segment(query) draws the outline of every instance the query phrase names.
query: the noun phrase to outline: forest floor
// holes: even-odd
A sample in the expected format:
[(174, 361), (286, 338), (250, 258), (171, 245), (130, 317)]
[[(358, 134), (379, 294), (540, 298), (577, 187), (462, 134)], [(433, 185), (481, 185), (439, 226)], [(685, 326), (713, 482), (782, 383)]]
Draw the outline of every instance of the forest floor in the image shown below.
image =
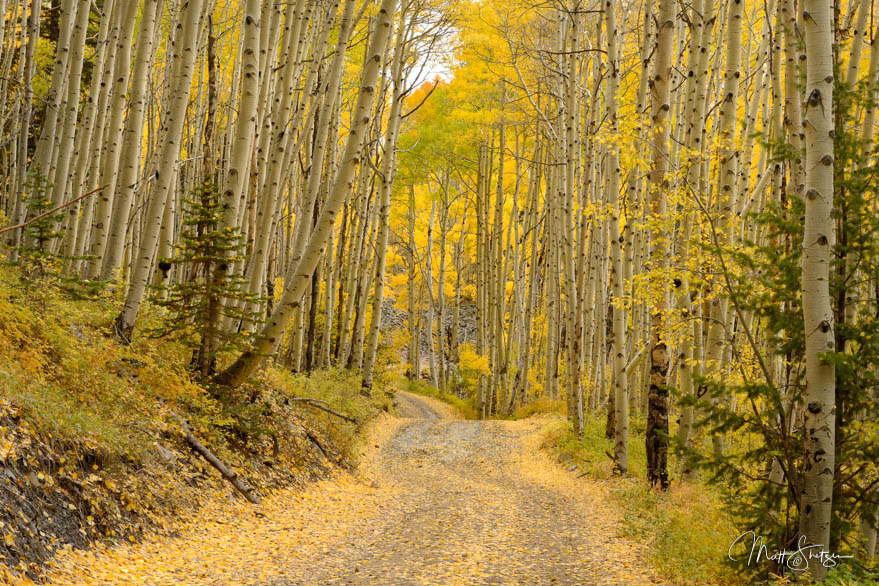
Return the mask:
[(329, 479), (309, 485), (305, 490), (278, 491), (258, 508), (225, 502), (203, 508), (199, 516), (172, 536), (157, 536), (136, 544), (60, 554), (51, 583), (130, 584), (480, 584), (518, 583), (539, 584), (661, 584), (646, 564), (646, 547), (618, 536), (619, 514), (605, 484), (565, 471), (540, 448), (541, 431), (548, 421), (540, 416), (519, 421), (467, 421), (459, 419), (450, 406), (436, 400), (398, 391), (398, 418), (384, 415), (375, 422), (362, 448), (360, 466), (353, 472), (341, 471)]

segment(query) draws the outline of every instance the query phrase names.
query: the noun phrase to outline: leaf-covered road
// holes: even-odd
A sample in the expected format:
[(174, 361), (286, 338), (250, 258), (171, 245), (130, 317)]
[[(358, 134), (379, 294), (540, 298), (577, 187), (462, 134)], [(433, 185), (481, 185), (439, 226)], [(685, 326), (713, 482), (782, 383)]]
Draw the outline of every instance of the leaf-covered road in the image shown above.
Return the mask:
[(456, 420), (443, 403), (399, 392), (400, 418), (385, 418), (376, 426), (358, 473), (316, 483), (303, 493), (281, 492), (266, 501), (258, 516), (250, 506), (217, 505), (191, 526), (182, 528), (177, 539), (159, 538), (136, 545), (67, 557), (56, 583), (239, 584), (312, 585), (321, 584), (656, 584), (645, 564), (645, 548), (615, 535), (617, 516), (606, 487), (562, 470), (539, 450), (539, 431), (545, 420), (534, 419), (516, 422)]

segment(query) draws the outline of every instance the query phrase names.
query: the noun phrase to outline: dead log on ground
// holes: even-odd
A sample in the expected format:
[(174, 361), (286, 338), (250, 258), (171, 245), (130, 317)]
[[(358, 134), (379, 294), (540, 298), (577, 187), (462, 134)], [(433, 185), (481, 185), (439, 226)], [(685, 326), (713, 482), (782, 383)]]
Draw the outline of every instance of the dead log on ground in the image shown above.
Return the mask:
[(261, 504), (260, 500), (253, 489), (247, 486), (235, 472), (230, 469), (192, 434), (191, 430), (186, 422), (178, 415), (174, 413), (184, 433), (185, 438), (191, 447), (209, 462), (214, 467), (242, 494), (252, 503), (257, 504)]

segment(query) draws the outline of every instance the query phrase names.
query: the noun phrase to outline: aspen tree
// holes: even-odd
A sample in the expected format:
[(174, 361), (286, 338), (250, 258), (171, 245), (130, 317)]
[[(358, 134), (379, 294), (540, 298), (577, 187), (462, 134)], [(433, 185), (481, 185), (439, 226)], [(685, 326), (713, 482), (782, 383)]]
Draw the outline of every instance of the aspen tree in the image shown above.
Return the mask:
[(193, 77), (197, 50), (196, 43), (203, 4), (201, 0), (186, 0), (181, 9), (183, 13), (173, 47), (173, 76), (168, 109), (165, 113), (163, 141), (150, 201), (146, 212), (144, 228), (138, 244), (136, 255), (132, 253), (132, 274), (125, 304), (115, 323), (117, 335), (124, 340), (129, 340), (151, 275), (154, 255), (165, 207), (170, 193), (180, 151), (180, 142)]
[[(311, 214), (317, 204), (318, 193), (321, 186), (321, 180), (324, 176), (323, 168), (333, 120), (337, 112), (336, 105), (341, 86), (345, 54), (353, 25), (355, 2), (351, 0), (346, 0), (341, 16), (334, 56), (329, 68), (325, 85), (322, 84), (323, 101), (312, 105), (316, 111), (314, 118), (316, 125), (311, 152), (311, 163), (301, 205), (302, 217), (309, 221), (297, 221), (294, 230), (293, 254), (290, 261), (294, 263), (299, 260), (298, 251), (302, 250), (311, 232), (312, 227)], [(258, 281), (251, 280), (251, 292), (256, 292), (261, 285), (262, 277), (262, 260), (259, 249), (257, 255), (258, 266), (254, 276), (260, 276)], [(340, 320), (340, 326), (347, 325), (347, 315)], [(345, 337), (345, 333), (340, 333), (340, 344)], [(297, 340), (300, 331), (296, 329)]]
[(522, 345), (519, 356), (519, 363), (508, 409), (510, 415), (513, 411), (517, 397), (524, 402), (527, 396), (529, 371), (532, 360), (531, 355), (532, 336), (531, 329), (534, 309), (537, 303), (539, 264), (538, 254), (539, 244), (539, 227), (537, 222), (541, 175), (539, 162), (542, 158), (540, 137), (536, 141), (533, 159), (535, 163), (532, 168), (528, 191), (529, 197), (529, 221), (526, 233), (530, 232), (531, 236), (530, 249), (523, 244), (523, 260), (526, 253), (530, 255), (528, 263), (528, 291), (524, 303), (524, 312), (522, 330)]
[(439, 388), (439, 379), (437, 371), (434, 332), (434, 309), (435, 303), (434, 299), (433, 264), (432, 260), (434, 248), (434, 228), (436, 213), (436, 200), (431, 202), (431, 210), (427, 233), (427, 249), (425, 257), (425, 271), (424, 275), (425, 283), (428, 292), (429, 302), (427, 310), (425, 329), (428, 341), (428, 359), (431, 381), (434, 387)]
[[(35, 62), (34, 55), (37, 41), (39, 37), (41, 3), (37, 0), (31, 0), (27, 25), (27, 41), (24, 45), (24, 56), (22, 69), (23, 77), (22, 87), (23, 101), (21, 112), (21, 128), (26, 129), (30, 127), (33, 111), (33, 90), (32, 83), (35, 73)], [(28, 140), (20, 140), (17, 162), (17, 174), (14, 193), (22, 195), (27, 176), (28, 146)], [(13, 222), (17, 225), (23, 223), (27, 210), (24, 197), (15, 197), (15, 206), (13, 212)], [(17, 230), (12, 233), (11, 242), (12, 249), (10, 257), (14, 261), (18, 259), (18, 248), (21, 244), (22, 230)]]
[(352, 340), (354, 333), (352, 320), (356, 318), (356, 309), (358, 305), (358, 291), (360, 284), (359, 277), (363, 268), (364, 257), (363, 250), (368, 238), (370, 227), (370, 200), (373, 192), (369, 189), (370, 175), (361, 170), (357, 184), (357, 191), (354, 198), (359, 202), (355, 209), (356, 213), (354, 219), (356, 223), (352, 222), (353, 239), (351, 241), (350, 258), (346, 265), (344, 273), (345, 278), (340, 281), (340, 305), (342, 309), (339, 321), (339, 337), (337, 351), (337, 362), (342, 368), (347, 365), (352, 347)]
[[(559, 243), (557, 233), (557, 223), (553, 221), (554, 199), (553, 193), (559, 181), (559, 167), (551, 164), (547, 179), (544, 194), (545, 237), (548, 243), (548, 251), (545, 256), (546, 262), (545, 268), (548, 285), (546, 294), (547, 298), (547, 327), (544, 383), (546, 395), (550, 399), (557, 399), (558, 389), (558, 360), (560, 341), (561, 308), (559, 286)], [(546, 156), (550, 161), (552, 156), (549, 151)]]
[(131, 87), (129, 95), (129, 110), (122, 138), (122, 143), (118, 165), (119, 173), (109, 228), (109, 233), (100, 274), (101, 279), (109, 279), (121, 263), (132, 200), (138, 185), (138, 174), (140, 169), (144, 122), (148, 97), (148, 86), (153, 59), (156, 25), (159, 14), (160, 0), (144, 0), (137, 40), (134, 68), (131, 75)]
[(94, 246), (92, 252), (93, 258), (89, 266), (88, 277), (92, 279), (98, 279), (102, 273), (104, 255), (107, 245), (110, 229), (110, 222), (116, 190), (121, 149), (123, 137), (123, 118), (131, 68), (130, 59), (134, 26), (137, 20), (138, 2), (125, 2), (121, 8), (119, 33), (116, 40), (115, 53), (115, 64), (111, 86), (110, 116), (103, 156), (104, 160), (101, 170), (101, 184), (107, 186), (98, 199), (93, 218), (93, 230)]
[[(731, 245), (733, 236), (735, 211), (737, 204), (737, 175), (739, 153), (736, 143), (736, 110), (738, 102), (741, 61), (742, 16), (743, 0), (731, 0), (729, 5), (726, 40), (727, 52), (717, 137), (720, 155), (717, 199), (715, 210), (718, 216), (716, 235), (719, 240), (715, 245)], [(727, 329), (730, 323), (728, 313), (728, 297), (718, 293), (711, 299), (710, 324), (706, 346), (705, 376), (715, 377), (720, 373)], [(719, 454), (723, 451), (722, 437), (716, 433), (713, 437), (714, 451)]]
[[(622, 240), (620, 228), (620, 208), (619, 204), (620, 174), (619, 147), (612, 143), (608, 149), (606, 196), (610, 208), (609, 237), (611, 249), (611, 279), (613, 311), (613, 365), (614, 419), (615, 423), (614, 438), (614, 457), (617, 470), (622, 474), (626, 474), (628, 467), (628, 387), (625, 368), (626, 332), (626, 314), (622, 304), (624, 299)], [(619, 68), (618, 40), (620, 35), (616, 20), (614, 0), (606, 0), (604, 10), (607, 38), (608, 76), (606, 80), (606, 110), (611, 132), (615, 141), (619, 132), (618, 116)]]
[(436, 299), (437, 313), (437, 325), (436, 329), (438, 353), (438, 384), (440, 389), (447, 390), (447, 377), (445, 327), (446, 318), (445, 309), (445, 282), (447, 253), (446, 249), (447, 243), (449, 208), (449, 171), (447, 166), (442, 172), (443, 176), (439, 183), (440, 191), (440, 212), (439, 229), (440, 237), (438, 245), (439, 255), (439, 263), (437, 277)]
[(381, 325), (387, 248), (388, 243), (391, 195), (396, 167), (396, 148), (401, 122), (402, 107), (405, 96), (403, 85), (404, 61), (406, 57), (406, 10), (405, 5), (400, 16), (400, 20), (391, 68), (391, 73), (394, 87), (383, 150), (382, 165), (379, 178), (380, 186), (379, 230), (376, 245), (377, 255), (371, 320), (361, 381), (362, 392), (369, 394), (372, 388), (379, 333)]
[[(829, 287), (831, 247), (835, 244), (835, 221), (832, 213), (834, 192), (833, 49), (833, 4), (825, 0), (805, 0), (804, 15), (806, 66), (806, 93), (804, 120), (806, 154), (805, 171), (805, 222), (802, 269), (802, 298), (805, 338), (806, 382), (805, 401), (806, 458), (800, 502), (799, 530), (809, 543), (829, 548), (834, 476), (835, 444), (835, 367), (821, 355), (835, 350), (834, 326)], [(821, 564), (810, 564), (809, 571), (814, 579), (822, 579), (828, 569)]]
[[(691, 17), (694, 21), (695, 25), (688, 57), (692, 69), (689, 73), (693, 82), (691, 104), (691, 108), (687, 113), (687, 128), (685, 136), (685, 148), (688, 158), (686, 162), (686, 187), (697, 193), (701, 192), (700, 186), (703, 180), (704, 134), (704, 123), (709, 79), (709, 50), (713, 33), (714, 17), (714, 0), (705, 0), (694, 5)], [(695, 347), (701, 345), (701, 336), (696, 334), (698, 320), (694, 320), (690, 333), (692, 334), (692, 342), (683, 341), (683, 350), (680, 357), (679, 378), (682, 395), (687, 396), (692, 395), (693, 379), (693, 364), (697, 363)], [(695, 307), (692, 302), (688, 272), (685, 270), (680, 273), (678, 291), (678, 306), (687, 318), (693, 315)], [(688, 445), (694, 419), (693, 407), (683, 407), (681, 411), (681, 420), (678, 435), (683, 444)], [(682, 266), (686, 261), (686, 252), (689, 240), (692, 236), (693, 225), (692, 218), (688, 216), (685, 220), (686, 226), (683, 238), (685, 254), (681, 260)]]
[(410, 380), (419, 380), (421, 375), (420, 366), (420, 335), (418, 313), (416, 305), (416, 276), (415, 229), (416, 215), (415, 192), (414, 185), (410, 184), (409, 189), (409, 206), (407, 215), (408, 239), (407, 272), (407, 303), (408, 310), (407, 325), (409, 332), (408, 361), (408, 372)]
[[(103, 136), (105, 116), (97, 110), (104, 100), (104, 92), (109, 86), (105, 77), (105, 67), (107, 62), (113, 60), (113, 56), (108, 57), (108, 45), (115, 34), (115, 26), (120, 11), (113, 0), (105, 2), (97, 38), (97, 45), (92, 70), (92, 77), (87, 102), (80, 126), (80, 130), (76, 133), (70, 184), (71, 194), (71, 202), (77, 200), (82, 193), (86, 191), (89, 179), (94, 177), (94, 170), (89, 177), (92, 149), (100, 143)], [(75, 272), (79, 264), (77, 259), (71, 257), (83, 255), (84, 243), (87, 235), (81, 235), (80, 231), (88, 232), (91, 223), (92, 201), (84, 203), (80, 202), (68, 208), (62, 247), (62, 254), (65, 258), (65, 272)], [(82, 210), (82, 220), (79, 219)]]
[(84, 2), (80, 0), (63, 0), (60, 5), (61, 14), (59, 22), (59, 34), (56, 44), (56, 53), (51, 80), (51, 84), (46, 97), (46, 111), (35, 153), (32, 160), (31, 169), (37, 170), (48, 177), (52, 176), (51, 164), (53, 147), (58, 137), (56, 136), (58, 119), (62, 104), (69, 62), (71, 38), (75, 20), (77, 7)]
[[(477, 170), (475, 202), (477, 220), (476, 225), (476, 279), (477, 299), (476, 320), (477, 324), (476, 343), (476, 352), (482, 356), (487, 355), (487, 328), (486, 324), (487, 314), (487, 252), (487, 211), (487, 176), (489, 172), (488, 165), (487, 148), (485, 144), (481, 142), (477, 148)], [(481, 418), (486, 417), (486, 377), (480, 372), (477, 384), (477, 408)]]
[(666, 211), (666, 191), (669, 185), (668, 177), (670, 130), (670, 78), (673, 56), (675, 4), (672, 0), (660, 0), (657, 22), (657, 34), (654, 71), (652, 89), (653, 157), (649, 180), (650, 211), (654, 221), (660, 224), (652, 230), (650, 248), (651, 268), (659, 273), (660, 289), (657, 293), (651, 316), (650, 366), (646, 441), (648, 482), (653, 485), (659, 484), (662, 489), (668, 488), (667, 457), (668, 411), (669, 407), (667, 383), (668, 371), (668, 349), (663, 336), (664, 313), (667, 308), (667, 288), (665, 271), (668, 263), (666, 236), (662, 227)]
[(578, 305), (574, 259), (573, 207), (576, 200), (575, 186), (579, 168), (579, 138), (576, 118), (578, 111), (577, 89), (578, 66), (577, 49), (580, 44), (580, 16), (576, 7), (569, 16), (572, 20), (570, 27), (571, 40), (569, 48), (565, 103), (566, 126), (565, 131), (565, 174), (564, 191), (559, 190), (560, 202), (557, 219), (559, 226), (561, 261), (564, 265), (566, 317), (566, 334), (568, 365), (567, 379), (568, 385), (567, 395), (568, 415), (574, 425), (575, 430), (580, 431), (581, 423), (579, 402), (580, 368), (579, 362), (580, 332), (577, 327), (578, 319)]
[(260, 19), (260, 2), (256, 0), (246, 0), (244, 9), (243, 36), (241, 55), (241, 76), (238, 115), (235, 121), (234, 134), (231, 141), (231, 154), (223, 183), (223, 190), (221, 195), (223, 214), (221, 229), (233, 230), (239, 226), (240, 202), (245, 199), (257, 123), (258, 92), (260, 85), (259, 54), (261, 24)]
[(52, 196), (52, 204), (57, 205), (63, 204), (69, 184), (68, 177), (75, 139), (79, 110), (82, 72), (84, 61), (84, 55), (86, 35), (91, 7), (91, 0), (79, 0), (70, 40), (70, 53), (66, 76), (67, 92), (60, 137), (54, 146), (57, 150), (57, 158), (54, 163), (54, 167), (47, 176), (53, 185)]
[[(302, 72), (301, 64), (296, 55), (297, 46), (305, 32), (303, 28), (305, 7), (305, 0), (298, 0), (295, 6), (286, 13), (289, 24), (283, 54), (284, 62), (281, 76), (275, 89), (271, 115), (266, 117), (265, 127), (260, 138), (272, 145), (268, 150), (269, 162), (258, 192), (260, 199), (257, 217), (260, 224), (253, 246), (252, 262), (248, 287), (249, 293), (256, 294), (261, 292), (265, 278), (269, 240), (273, 232), (268, 224), (279, 210), (282, 199), (281, 177), (284, 163), (293, 141), (293, 133), (287, 127), (293, 105), (294, 87)], [(324, 47), (315, 47), (315, 54), (322, 55)]]
[(223, 384), (235, 386), (242, 382), (258, 367), (264, 356), (281, 336), (299, 305), (334, 224), (335, 218), (350, 190), (355, 171), (360, 162), (363, 145), (363, 136), (372, 121), (373, 105), (382, 58), (391, 32), (396, 0), (383, 0), (378, 12), (376, 25), (369, 47), (347, 141), (340, 165), (329, 192), (325, 206), (296, 266), (289, 266), (284, 294), (269, 320), (256, 337), (253, 350), (246, 351), (225, 371), (217, 377), (217, 381)]
[(331, 232), (327, 247), (326, 253), (325, 282), (324, 286), (325, 300), (324, 324), (320, 363), (321, 368), (329, 368), (331, 362), (333, 319), (334, 308), (333, 304), (334, 298), (334, 273), (332, 265), (331, 266), (335, 242), (334, 233)]

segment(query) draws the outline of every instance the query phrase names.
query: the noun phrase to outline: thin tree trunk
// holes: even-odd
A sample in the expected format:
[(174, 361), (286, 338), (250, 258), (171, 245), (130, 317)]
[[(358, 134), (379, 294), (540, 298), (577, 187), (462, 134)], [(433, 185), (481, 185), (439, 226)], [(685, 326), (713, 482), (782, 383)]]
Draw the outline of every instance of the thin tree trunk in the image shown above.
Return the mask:
[(115, 323), (117, 336), (129, 342), (152, 271), (155, 250), (165, 206), (171, 190), (180, 151), (180, 141), (194, 72), (197, 49), (196, 45), (202, 8), (202, 0), (187, 0), (182, 8), (183, 14), (174, 48), (173, 65), (174, 77), (164, 124), (165, 132), (155, 179), (136, 255), (132, 253), (132, 275), (124, 306)]
[(261, 330), (255, 341), (253, 350), (244, 352), (229, 368), (217, 377), (217, 383), (233, 386), (241, 384), (260, 364), (264, 356), (281, 336), (299, 305), (334, 224), (335, 217), (350, 192), (355, 171), (360, 162), (363, 148), (363, 138), (372, 120), (374, 98), (383, 55), (391, 32), (396, 0), (383, 0), (377, 16), (377, 21), (366, 59), (342, 162), (334, 180), (325, 205), (316, 227), (312, 233), (298, 263), (294, 266), (289, 267), (284, 294), (268, 322)]
[[(669, 393), (667, 383), (669, 362), (668, 351), (663, 331), (664, 323), (663, 313), (667, 306), (667, 284), (665, 274), (668, 263), (665, 231), (661, 226), (653, 231), (650, 249), (651, 269), (659, 274), (660, 288), (652, 310), (650, 353), (650, 371), (646, 436), (647, 470), (648, 482), (665, 490), (669, 483), (667, 470)], [(656, 59), (652, 96), (653, 138), (653, 160), (649, 179), (650, 212), (656, 222), (663, 222), (666, 214), (666, 191), (669, 185), (667, 174), (670, 136), (670, 77), (672, 68), (675, 12), (676, 3), (672, 0), (660, 0), (657, 24)]]
[[(833, 314), (829, 289), (831, 248), (835, 242), (835, 220), (832, 212), (834, 196), (833, 45), (833, 4), (825, 0), (805, 0), (804, 7), (809, 16), (804, 20), (807, 64), (806, 105), (804, 121), (806, 154), (805, 175), (805, 223), (802, 270), (802, 297), (805, 338), (806, 381), (805, 402), (806, 457), (800, 507), (799, 530), (808, 543), (829, 548), (834, 478), (836, 378), (834, 364), (821, 356), (835, 349)], [(809, 571), (814, 580), (822, 580), (828, 569), (822, 564), (810, 564)]]

